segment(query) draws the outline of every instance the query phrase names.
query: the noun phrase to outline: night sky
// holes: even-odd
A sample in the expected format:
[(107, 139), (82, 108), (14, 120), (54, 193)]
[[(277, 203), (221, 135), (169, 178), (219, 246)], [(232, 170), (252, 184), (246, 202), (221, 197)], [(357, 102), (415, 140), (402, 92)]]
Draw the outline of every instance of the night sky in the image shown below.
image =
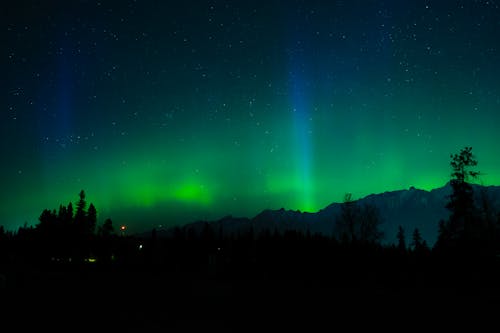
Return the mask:
[(126, 224), (134, 231), (232, 215), (252, 217), (263, 209), (290, 209), (313, 212), (341, 199), (347, 191), (357, 198), (372, 193), (415, 187), (427, 190), (445, 185), (450, 176), (449, 156), (465, 146), (473, 146), (484, 185), (500, 184), (500, 1), (258, 1), (115, 1), (10, 1), (1, 5), (1, 59), (0, 168), (0, 223), (10, 230), (25, 223), (36, 224), (41, 210), (76, 201), (81, 188), (98, 209), (99, 222), (111, 216), (115, 224)]

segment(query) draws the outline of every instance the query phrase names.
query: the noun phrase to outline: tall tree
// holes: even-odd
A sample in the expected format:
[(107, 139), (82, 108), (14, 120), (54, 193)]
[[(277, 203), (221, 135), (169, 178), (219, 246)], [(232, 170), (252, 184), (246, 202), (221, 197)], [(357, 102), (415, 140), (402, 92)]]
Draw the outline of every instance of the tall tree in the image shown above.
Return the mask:
[(74, 215), (73, 206), (72, 202), (69, 202), (69, 203), (66, 210), (66, 221), (69, 223), (71, 223), (73, 219), (73, 213)]
[[(462, 244), (472, 239), (477, 238), (478, 228), (476, 221), (476, 209), (474, 203), (474, 196), (473, 189), (469, 181), (477, 178), (480, 173), (472, 169), (477, 166), (477, 161), (472, 153), (472, 147), (465, 147), (457, 154), (452, 154), (450, 163), (452, 170), (450, 183), (452, 190), (449, 200), (446, 207), (450, 212), (450, 217), (448, 221), (444, 226), (446, 232), (448, 245), (455, 245)], [(438, 239), (439, 243), (444, 240)], [(440, 235), (444, 233), (440, 232)]]
[(36, 229), (41, 232), (42, 236), (55, 236), (58, 222), (58, 220), (56, 212), (48, 209), (44, 209), (46, 210), (43, 210), (39, 218), (39, 224), (37, 224)]
[(418, 228), (415, 228), (412, 237), (412, 243), (413, 251), (418, 255), (423, 255), (427, 253), (430, 253), (430, 249), (427, 243), (422, 237), (420, 232)]
[(359, 209), (356, 202), (353, 199), (351, 193), (345, 193), (344, 200), (341, 209), (340, 215), (336, 218), (334, 233), (338, 239), (344, 242), (352, 242), (356, 241), (356, 223), (359, 218)]
[(369, 204), (365, 204), (362, 209), (361, 212), (359, 224), (359, 234), (358, 238), (361, 242), (368, 243), (378, 243), (383, 237), (383, 233), (380, 229), (380, 225), (382, 221), (379, 210), (376, 206)]
[(335, 225), (335, 234), (343, 243), (354, 243), (358, 242), (367, 243), (377, 243), (383, 236), (383, 234), (379, 228), (382, 221), (378, 210), (375, 206), (368, 204), (359, 207), (356, 201), (352, 200), (352, 195), (349, 193), (345, 195), (340, 214), (337, 218)]
[(457, 154), (451, 155), (451, 163), (452, 171), (450, 183), (452, 190), (447, 207), (451, 212), (454, 219), (464, 219), (470, 216), (474, 207), (473, 192), (472, 186), (469, 184), (469, 180), (478, 178), (479, 172), (470, 169), (477, 165), (477, 161), (472, 153), (472, 147), (466, 147)]
[(397, 244), (398, 249), (402, 252), (406, 252), (407, 248), (406, 247), (405, 233), (403, 227), (400, 225), (398, 228), (397, 238), (398, 240), (398, 246)]
[(422, 247), (423, 243), (423, 240), (421, 236), (420, 232), (418, 228), (415, 228), (413, 233), (412, 236), (412, 246), (414, 251), (420, 251)]
[(81, 190), (79, 194), (79, 200), (77, 203), (76, 213), (75, 214), (74, 221), (77, 226), (77, 229), (80, 230), (84, 229), (85, 222), (86, 218), (86, 210), (85, 212), (86, 207), (85, 194), (84, 190)]
[(90, 203), (87, 214), (86, 225), (86, 233), (89, 234), (94, 234), (97, 221), (97, 212), (95, 206), (91, 203)]
[(67, 207), (66, 207), (61, 204), (59, 207), (58, 214), (57, 218), (61, 221), (64, 221), (67, 215)]
[(99, 229), (98, 234), (101, 236), (106, 238), (109, 237), (115, 233), (112, 221), (109, 217), (108, 219), (105, 220), (102, 225)]

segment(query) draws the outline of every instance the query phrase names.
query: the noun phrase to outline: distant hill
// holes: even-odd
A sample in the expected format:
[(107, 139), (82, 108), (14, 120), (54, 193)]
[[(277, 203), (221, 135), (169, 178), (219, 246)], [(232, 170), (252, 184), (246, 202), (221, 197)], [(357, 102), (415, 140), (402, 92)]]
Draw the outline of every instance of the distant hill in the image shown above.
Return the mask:
[[(383, 221), (381, 228), (384, 233), (383, 243), (396, 243), (397, 226), (401, 225), (405, 229), (408, 244), (411, 240), (411, 235), (415, 227), (419, 229), (424, 239), (432, 246), (436, 241), (439, 221), (448, 217), (449, 213), (445, 206), (452, 189), (449, 183), (442, 187), (429, 191), (417, 189), (413, 187), (407, 190), (399, 190), (369, 195), (356, 201), (359, 205), (372, 204), (379, 209)], [(341, 203), (333, 203), (315, 213), (310, 213), (283, 209), (275, 210), (265, 210), (252, 218), (237, 217), (227, 216), (219, 220), (209, 222), (216, 231), (220, 230), (225, 234), (235, 233), (253, 228), (254, 232), (258, 233), (263, 230), (277, 231), (294, 230), (331, 235), (333, 230), (335, 221), (340, 212)], [(495, 212), (500, 212), (500, 186), (487, 186), (473, 185), (477, 203), (480, 207), (482, 196), (486, 195), (490, 202)], [(207, 221), (199, 221), (182, 226), (185, 228), (192, 228), (199, 233)]]

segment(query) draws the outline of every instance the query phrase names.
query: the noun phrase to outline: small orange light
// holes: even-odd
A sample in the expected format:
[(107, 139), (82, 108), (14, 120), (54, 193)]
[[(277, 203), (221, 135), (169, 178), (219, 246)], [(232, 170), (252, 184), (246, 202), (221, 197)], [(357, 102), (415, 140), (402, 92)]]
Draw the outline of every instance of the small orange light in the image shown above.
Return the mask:
[(120, 230), (124, 231), (126, 228), (126, 226), (122, 225), (120, 228)]

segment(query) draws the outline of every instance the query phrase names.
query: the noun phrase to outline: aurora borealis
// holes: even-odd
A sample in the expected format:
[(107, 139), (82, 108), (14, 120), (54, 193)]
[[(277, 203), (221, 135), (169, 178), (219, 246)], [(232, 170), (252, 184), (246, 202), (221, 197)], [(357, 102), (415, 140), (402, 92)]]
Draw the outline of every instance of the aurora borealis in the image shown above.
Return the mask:
[(500, 84), (500, 3), (495, 1), (82, 1), (13, 1), (2, 7), (2, 85), (0, 123), (1, 179), (0, 222), (8, 229), (36, 223), (41, 210), (76, 201), (81, 188), (98, 209), (99, 222), (108, 217), (134, 231), (230, 215), (251, 217), (266, 208), (317, 211), (332, 202), (339, 202), (347, 191), (356, 197), (411, 187), (430, 189), (443, 186), (449, 177), (449, 155), (466, 146), (473, 146), (484, 185), (500, 184)]

